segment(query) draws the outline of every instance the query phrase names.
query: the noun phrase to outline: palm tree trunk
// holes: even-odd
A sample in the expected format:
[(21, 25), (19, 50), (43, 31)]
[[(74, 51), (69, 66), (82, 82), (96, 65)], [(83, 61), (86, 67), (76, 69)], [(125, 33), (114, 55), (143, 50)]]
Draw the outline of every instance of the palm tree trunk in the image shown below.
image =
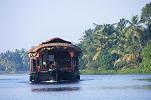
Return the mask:
[(142, 51), (142, 45), (140, 40), (139, 38), (139, 44)]

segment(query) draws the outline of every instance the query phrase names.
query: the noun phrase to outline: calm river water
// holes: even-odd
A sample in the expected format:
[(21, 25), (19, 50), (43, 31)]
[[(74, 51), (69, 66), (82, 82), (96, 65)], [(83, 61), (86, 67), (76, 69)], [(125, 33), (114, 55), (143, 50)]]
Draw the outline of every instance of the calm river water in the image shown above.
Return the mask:
[(81, 81), (77, 82), (62, 82), (58, 83), (46, 82), (37, 84), (33, 84), (28, 81), (28, 75), (0, 75), (0, 100), (151, 100), (151, 81), (149, 81), (149, 78), (151, 78), (151, 75), (81, 75)]

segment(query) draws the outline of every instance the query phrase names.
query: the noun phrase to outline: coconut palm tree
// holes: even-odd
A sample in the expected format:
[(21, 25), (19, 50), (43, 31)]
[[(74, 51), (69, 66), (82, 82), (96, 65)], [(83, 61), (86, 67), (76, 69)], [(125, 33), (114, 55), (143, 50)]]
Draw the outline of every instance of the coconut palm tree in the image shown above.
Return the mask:
[(95, 30), (94, 28), (93, 33), (95, 44), (94, 44), (96, 52), (95, 53), (93, 57), (93, 60), (97, 60), (98, 59), (100, 55), (102, 50), (107, 49), (111, 47), (112, 44), (113, 46), (113, 41), (112, 43), (113, 38), (112, 35), (115, 31), (115, 29), (114, 24), (106, 24), (102, 25), (96, 25)]
[(143, 36), (144, 28), (141, 24), (142, 23), (141, 19), (140, 21), (138, 15), (134, 16), (133, 16), (131, 21), (127, 21), (129, 22), (129, 25), (126, 29), (126, 34), (125, 34), (128, 39), (132, 41), (133, 44), (137, 43), (137, 41), (138, 41), (140, 48), (142, 51), (141, 37)]
[(141, 18), (142, 22), (145, 24), (146, 28), (146, 33), (144, 39), (145, 37), (145, 42), (148, 42), (151, 38), (151, 3), (147, 3), (149, 4), (146, 4), (144, 8), (142, 9)]
[(128, 22), (126, 19), (123, 18), (121, 19), (120, 20), (117, 24), (117, 26), (115, 30), (116, 30), (115, 35), (115, 45), (116, 43), (115, 48), (116, 50), (118, 55), (123, 55), (125, 51), (124, 47), (125, 49), (126, 47), (126, 40), (127, 40), (125, 36), (125, 32), (126, 26)]

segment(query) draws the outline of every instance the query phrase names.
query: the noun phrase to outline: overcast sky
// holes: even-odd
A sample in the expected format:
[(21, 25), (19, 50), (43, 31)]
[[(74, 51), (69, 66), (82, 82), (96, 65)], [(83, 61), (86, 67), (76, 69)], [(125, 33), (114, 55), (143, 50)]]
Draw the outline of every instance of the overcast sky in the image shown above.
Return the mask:
[(85, 30), (94, 27), (92, 23), (103, 24), (112, 23), (117, 22), (122, 18), (130, 19), (133, 15), (140, 14), (142, 7), (144, 7), (146, 3), (150, 3), (150, 0), (0, 0), (0, 52), (3, 52), (7, 50), (12, 50), (24, 48), (27, 50), (33, 46), (38, 44), (44, 41), (54, 37), (59, 37), (66, 40), (70, 41), (74, 43), (78, 43)]

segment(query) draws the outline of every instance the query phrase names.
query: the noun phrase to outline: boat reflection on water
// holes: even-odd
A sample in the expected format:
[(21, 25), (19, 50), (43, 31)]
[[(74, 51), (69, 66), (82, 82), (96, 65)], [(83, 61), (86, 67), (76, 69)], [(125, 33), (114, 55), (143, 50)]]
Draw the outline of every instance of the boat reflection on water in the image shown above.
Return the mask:
[(65, 91), (77, 91), (81, 89), (78, 87), (56, 87), (54, 88), (36, 88), (32, 89), (32, 92), (49, 92), (53, 91), (54, 93), (54, 91), (58, 92)]
[[(50, 91), (54, 92), (57, 91), (55, 92), (68, 91), (76, 91), (80, 90), (80, 87), (70, 86), (60, 86), (62, 85), (77, 84), (81, 81), (58, 81), (60, 82), (54, 81), (45, 81), (41, 82), (37, 84), (31, 83), (31, 85), (37, 86), (34, 88), (32, 88), (32, 92), (52, 92)], [(38, 87), (40, 86), (45, 86), (43, 87)]]
[(49, 81), (44, 81), (37, 83), (30, 82), (32, 83), (29, 84), (36, 85), (53, 85), (51, 84), (55, 85), (59, 85), (60, 83), (60, 85), (63, 84), (72, 84), (76, 83), (74, 84), (81, 82), (79, 81), (84, 81), (82, 80), (76, 80), (72, 81), (68, 80), (64, 80), (58, 81), (51, 80)]

